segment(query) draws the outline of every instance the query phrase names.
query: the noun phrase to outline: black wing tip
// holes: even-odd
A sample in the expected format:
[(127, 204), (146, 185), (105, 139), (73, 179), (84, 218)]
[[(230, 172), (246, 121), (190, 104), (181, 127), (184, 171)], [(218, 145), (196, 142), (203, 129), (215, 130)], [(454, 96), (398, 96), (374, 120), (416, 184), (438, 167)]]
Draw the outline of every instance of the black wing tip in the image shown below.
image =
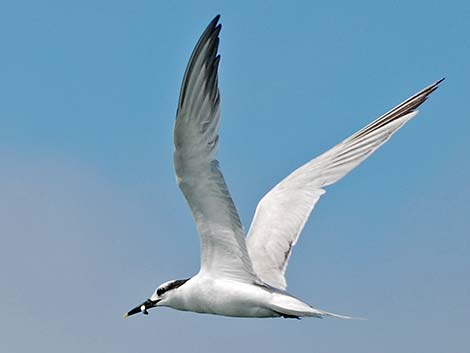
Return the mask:
[(222, 24), (219, 23), (213, 30), (213, 35), (216, 37), (218, 37), (222, 28)]
[(207, 26), (204, 31), (199, 40), (196, 46), (196, 48), (202, 43), (203, 43), (211, 38), (216, 37), (218, 37), (222, 27), (222, 24), (218, 23), (219, 19), (220, 19), (220, 15), (216, 15)]
[(200, 39), (201, 43), (207, 40), (210, 40), (210, 38), (218, 38), (221, 30), (222, 28), (222, 24), (218, 22), (220, 18), (220, 15), (217, 15), (209, 24), (206, 28)]
[(434, 85), (438, 86), (439, 84), (443, 82), (446, 78), (447, 77), (442, 77), (442, 78), (434, 83)]
[(185, 98), (186, 94), (186, 90), (191, 70), (193, 67), (195, 59), (200, 55), (203, 49), (205, 44), (209, 43), (208, 55), (205, 59), (206, 63), (209, 64), (214, 61), (218, 51), (219, 40), (219, 36), (222, 26), (219, 22), (220, 14), (217, 14), (211, 21), (207, 26), (202, 34), (193, 50), (186, 69), (183, 79), (178, 106), (180, 108)]
[(442, 83), (445, 79), (445, 77), (441, 78), (441, 79), (426, 87), (397, 106), (380, 117), (350, 137), (353, 138), (359, 138), (372, 131), (380, 128), (390, 123), (391, 122), (401, 118), (406, 115), (413, 112), (418, 112), (418, 107), (422, 105), (429, 97), (434, 91), (438, 89), (440, 83)]
[[(207, 27), (208, 31), (209, 29), (213, 30), (217, 28), (217, 27), (221, 28), (222, 25), (219, 23), (218, 23), (220, 19), (221, 15), (219, 14), (217, 14), (211, 21)], [(219, 30), (220, 32), (220, 29)]]
[(429, 86), (422, 90), (421, 93), (424, 94), (424, 99), (423, 103), (430, 95), (430, 94), (437, 90), (440, 86), (440, 85), (446, 78), (447, 77), (443, 77)]
[(216, 69), (217, 68), (220, 62), (221, 57), (220, 53), (219, 55), (218, 53), (214, 59), (213, 65)]
[(425, 92), (427, 90), (430, 92), (427, 92), (426, 96), (427, 96), (431, 93), (435, 91), (439, 86), (446, 78), (447, 77), (443, 77), (432, 84), (425, 89), (424, 88)]
[(438, 88), (441, 83), (447, 78), (445, 77), (443, 77), (432, 84), (431, 87), (436, 88)]

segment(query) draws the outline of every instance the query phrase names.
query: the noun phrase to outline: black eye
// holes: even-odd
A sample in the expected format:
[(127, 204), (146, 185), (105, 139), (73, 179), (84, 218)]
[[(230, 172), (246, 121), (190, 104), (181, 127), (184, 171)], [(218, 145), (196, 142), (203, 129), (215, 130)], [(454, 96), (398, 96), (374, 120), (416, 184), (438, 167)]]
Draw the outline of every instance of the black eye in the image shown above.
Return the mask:
[(164, 288), (158, 288), (157, 291), (157, 295), (160, 296), (166, 292), (166, 289)]

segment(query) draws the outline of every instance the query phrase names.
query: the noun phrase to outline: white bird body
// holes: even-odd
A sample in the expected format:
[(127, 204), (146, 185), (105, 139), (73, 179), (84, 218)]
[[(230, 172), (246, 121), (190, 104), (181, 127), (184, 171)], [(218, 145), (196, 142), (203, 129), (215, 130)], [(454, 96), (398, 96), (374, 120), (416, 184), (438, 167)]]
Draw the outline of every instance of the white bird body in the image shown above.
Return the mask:
[(266, 304), (270, 302), (272, 295), (269, 291), (259, 286), (240, 282), (229, 279), (219, 279), (199, 274), (192, 278), (183, 286), (179, 287), (167, 300), (163, 300), (158, 304), (180, 310), (236, 317), (271, 317), (276, 316), (272, 310), (268, 308)]
[(179, 310), (236, 317), (280, 317), (290, 318), (331, 316), (343, 318), (350, 318), (314, 308), (286, 292), (285, 271), (293, 248), (316, 203), (325, 192), (324, 187), (335, 183), (357, 166), (387, 141), (399, 129), (418, 114), (417, 109), (438, 86), (441, 80), (423, 89), (334, 147), (294, 171), (266, 194), (258, 204), (253, 221), (246, 239), (237, 211), (230, 195), (216, 157), (219, 142), (220, 100), (218, 85), (218, 66), (220, 57), (217, 53), (221, 26), (217, 15), (204, 31), (191, 56), (183, 79), (174, 131), (174, 163), (177, 182), (191, 209), (201, 241), (201, 267), (199, 273), (190, 279), (169, 281), (160, 286), (148, 300), (128, 312), (125, 317), (140, 312), (147, 314), (147, 308), (166, 306)]
[[(171, 291), (171, 295), (158, 302), (158, 306), (164, 306), (183, 311), (187, 311), (234, 317), (256, 317), (261, 318), (285, 316), (290, 317), (315, 316), (319, 317), (329, 313), (315, 309), (284, 291), (276, 289), (266, 285), (245, 283), (229, 279), (222, 279), (200, 273), (187, 281), (184, 285)], [(150, 300), (158, 300), (160, 296), (155, 293)]]

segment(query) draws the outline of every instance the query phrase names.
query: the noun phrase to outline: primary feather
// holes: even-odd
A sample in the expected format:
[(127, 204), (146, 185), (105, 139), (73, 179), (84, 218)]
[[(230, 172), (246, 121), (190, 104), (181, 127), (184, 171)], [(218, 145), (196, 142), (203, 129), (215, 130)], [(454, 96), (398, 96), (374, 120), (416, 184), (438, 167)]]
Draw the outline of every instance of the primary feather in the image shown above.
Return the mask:
[(220, 120), (220, 100), (217, 71), (220, 58), (217, 54), (221, 25), (217, 24), (219, 17), (218, 15), (209, 25), (198, 42), (192, 54), (183, 79), (174, 131), (174, 160), (177, 182), (187, 201), (193, 214), (201, 241), (201, 273), (251, 283), (257, 280), (246, 247), (244, 234), (240, 220), (215, 156), (218, 148), (218, 131)]
[(325, 192), (323, 188), (334, 183), (343, 177), (368, 157), (388, 140), (393, 134), (418, 113), (415, 109), (424, 102), (429, 95), (436, 89), (442, 80), (439, 80), (403, 102), (339, 144), (297, 169), (278, 184), (262, 198), (258, 205), (248, 234), (247, 245), (254, 269), (258, 276), (265, 282), (277, 288), (286, 289), (285, 272), (291, 252), (306, 222), (316, 203)]

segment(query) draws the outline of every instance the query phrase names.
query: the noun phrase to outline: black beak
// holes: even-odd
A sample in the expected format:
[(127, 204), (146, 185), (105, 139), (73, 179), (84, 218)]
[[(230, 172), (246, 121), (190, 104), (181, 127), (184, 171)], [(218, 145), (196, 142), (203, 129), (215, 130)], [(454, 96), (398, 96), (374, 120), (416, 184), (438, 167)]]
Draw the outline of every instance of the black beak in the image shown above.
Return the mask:
[(148, 300), (132, 309), (125, 314), (124, 315), (125, 318), (132, 315), (142, 312), (143, 314), (148, 315), (148, 311), (147, 310), (151, 308), (156, 306), (156, 303), (159, 301), (153, 301), (149, 299)]

